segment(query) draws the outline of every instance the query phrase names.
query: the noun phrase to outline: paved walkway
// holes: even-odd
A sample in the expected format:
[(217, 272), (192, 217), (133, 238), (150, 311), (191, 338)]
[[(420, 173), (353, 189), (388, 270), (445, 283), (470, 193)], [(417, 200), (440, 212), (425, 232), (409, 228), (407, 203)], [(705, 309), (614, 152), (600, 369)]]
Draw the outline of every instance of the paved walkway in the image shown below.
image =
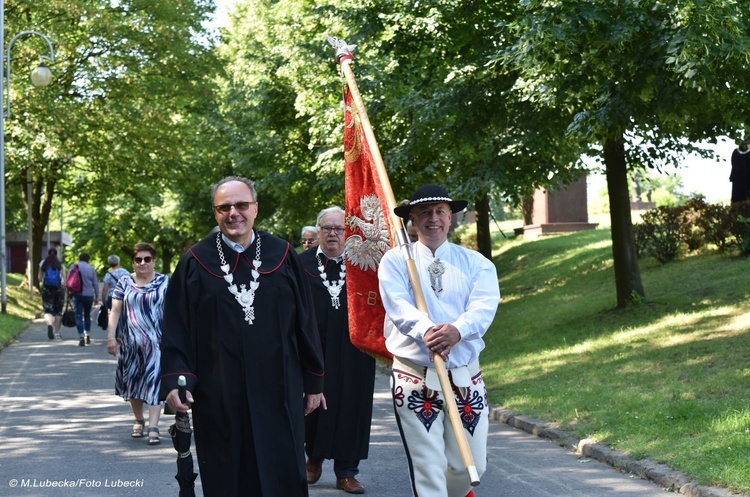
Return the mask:
[[(48, 497), (89, 496), (178, 496), (178, 486), (175, 480), (175, 452), (166, 431), (172, 416), (161, 418), (162, 442), (160, 446), (148, 446), (145, 439), (131, 439), (130, 434), (132, 423), (129, 405), (113, 393), (115, 359), (106, 353), (104, 329), (93, 330), (91, 346), (79, 347), (75, 329), (63, 328), (63, 341), (48, 341), (44, 323), (38, 319), (10, 346), (0, 353), (0, 496), (28, 496)], [(604, 497), (608, 496), (649, 497), (674, 495), (652, 482), (619, 472), (591, 458), (583, 458), (552, 442), (498, 422), (491, 422), (488, 469), (476, 491), (477, 497)], [(377, 374), (370, 457), (361, 463), (359, 479), (366, 488), (366, 496), (411, 497), (403, 451), (391, 409), (387, 373)], [(326, 461), (320, 481), (309, 489), (311, 497), (346, 494), (336, 489), (331, 461)]]

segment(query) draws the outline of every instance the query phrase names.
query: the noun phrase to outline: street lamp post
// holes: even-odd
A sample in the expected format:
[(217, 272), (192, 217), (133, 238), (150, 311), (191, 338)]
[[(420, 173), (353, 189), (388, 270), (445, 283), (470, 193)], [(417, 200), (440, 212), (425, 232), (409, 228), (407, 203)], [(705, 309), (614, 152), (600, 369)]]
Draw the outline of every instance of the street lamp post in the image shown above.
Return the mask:
[[(0, 117), (0, 271), (1, 311), (4, 315), (7, 311), (7, 294), (6, 290), (7, 276), (6, 231), (6, 224), (5, 169), (5, 153), (4, 120), (10, 117), (11, 51), (12, 47), (17, 39), (27, 36), (39, 36), (47, 42), (50, 52), (50, 56), (41, 56), (39, 65), (31, 74), (32, 83), (36, 86), (41, 87), (46, 86), (51, 81), (52, 75), (44, 63), (44, 59), (54, 63), (54, 51), (50, 40), (44, 35), (36, 31), (23, 31), (12, 38), (9, 44), (0, 64)], [(4, 31), (4, 0), (0, 0), (0, 49), (5, 46)], [(33, 279), (30, 279), (29, 284), (32, 285)], [(29, 254), (30, 259), (34, 254)]]

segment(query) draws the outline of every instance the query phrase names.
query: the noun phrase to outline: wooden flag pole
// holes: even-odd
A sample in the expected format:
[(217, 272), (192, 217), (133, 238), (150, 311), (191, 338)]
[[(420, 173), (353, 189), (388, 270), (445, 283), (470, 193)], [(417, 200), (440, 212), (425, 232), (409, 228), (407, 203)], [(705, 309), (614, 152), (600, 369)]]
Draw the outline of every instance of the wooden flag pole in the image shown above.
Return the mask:
[[(401, 218), (393, 212), (397, 205), (383, 160), (352, 70), (350, 66), (352, 59), (351, 48), (344, 41), (329, 37), (328, 41), (337, 50), (336, 59), (345, 78), (360, 120), (361, 126), (370, 149), (372, 157), (387, 203), (392, 230), (396, 235), (396, 239), (406, 258), (407, 270), (414, 293), (416, 305), (419, 310), (428, 313), (428, 309), (411, 251)], [(438, 354), (434, 354), (433, 359), (436, 371), (446, 404), (446, 410), (450, 419), (462, 459), (471, 481), (472, 486), (479, 485), (480, 481), (472, 453), (467, 440), (443, 358)]]

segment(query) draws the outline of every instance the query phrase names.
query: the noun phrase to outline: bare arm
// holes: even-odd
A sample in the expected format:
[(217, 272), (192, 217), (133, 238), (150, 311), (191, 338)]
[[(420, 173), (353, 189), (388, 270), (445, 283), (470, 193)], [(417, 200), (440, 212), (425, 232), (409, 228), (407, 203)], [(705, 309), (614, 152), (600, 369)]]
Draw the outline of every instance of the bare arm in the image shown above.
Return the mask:
[(108, 293), (109, 289), (109, 283), (104, 280), (103, 282), (101, 294), (101, 300), (103, 304), (106, 302), (106, 297)]
[(118, 345), (116, 338), (116, 332), (117, 324), (121, 315), (123, 307), (123, 300), (113, 300), (112, 304), (112, 308), (108, 318), (107, 337), (107, 350), (110, 355), (116, 356), (116, 353)]

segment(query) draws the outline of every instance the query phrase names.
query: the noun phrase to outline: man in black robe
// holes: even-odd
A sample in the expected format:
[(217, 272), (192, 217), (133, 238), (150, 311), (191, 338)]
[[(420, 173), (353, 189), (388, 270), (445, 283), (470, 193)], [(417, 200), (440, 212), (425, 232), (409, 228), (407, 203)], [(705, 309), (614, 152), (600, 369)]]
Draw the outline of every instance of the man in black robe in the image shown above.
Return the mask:
[(731, 203), (741, 202), (750, 199), (750, 137), (746, 137), (744, 141), (734, 150), (731, 159), (731, 164), (730, 181), (732, 184)]
[[(192, 405), (196, 450), (204, 495), (208, 497), (244, 496), (287, 497), (304, 497), (308, 495), (305, 473), (304, 440), (304, 416), (320, 406), (324, 408), (322, 351), (315, 322), (309, 285), (295, 252), (288, 243), (267, 233), (254, 230), (253, 226), (258, 210), (256, 193), (251, 180), (229, 176), (213, 186), (212, 194), (213, 209), (219, 230), (196, 244), (181, 258), (170, 281), (166, 297), (163, 324), (161, 368), (161, 396), (173, 410), (184, 412)], [(187, 405), (178, 400), (177, 381), (180, 374), (186, 377)]]
[(300, 259), (311, 284), (316, 317), (326, 364), (326, 378), (324, 392), (328, 409), (315, 411), (305, 418), (305, 450), (308, 457), (307, 466), (307, 482), (313, 484), (319, 480), (324, 459), (333, 459), (337, 488), (349, 493), (359, 494), (364, 492), (364, 488), (356, 478), (360, 459), (367, 459), (372, 412), (375, 366), (373, 358), (353, 346), (349, 338), (348, 316), (345, 281), (346, 268), (344, 260), (344, 231), (345, 213), (340, 207), (331, 207), (320, 212), (317, 219), (319, 247), (302, 252)]

